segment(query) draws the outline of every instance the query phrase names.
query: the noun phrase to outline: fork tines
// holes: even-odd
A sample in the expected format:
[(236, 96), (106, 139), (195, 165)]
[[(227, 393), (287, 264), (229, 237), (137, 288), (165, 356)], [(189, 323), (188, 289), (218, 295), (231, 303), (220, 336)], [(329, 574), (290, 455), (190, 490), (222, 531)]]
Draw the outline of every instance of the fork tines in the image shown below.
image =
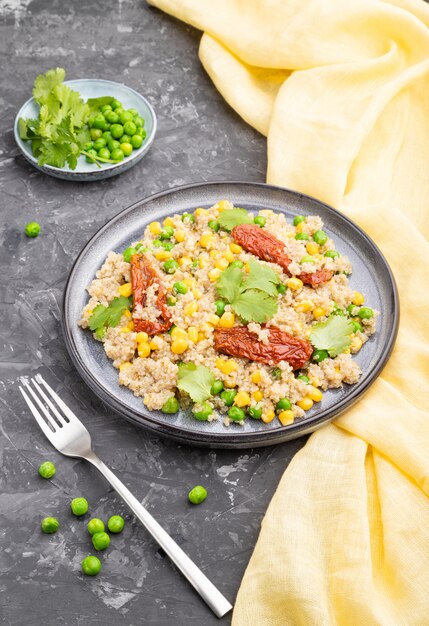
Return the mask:
[(73, 420), (78, 420), (74, 414), (46, 382), (39, 373), (29, 381), (23, 378), (21, 380), (23, 387), (20, 386), (19, 389), (32, 413), (45, 434), (49, 438), (54, 433)]

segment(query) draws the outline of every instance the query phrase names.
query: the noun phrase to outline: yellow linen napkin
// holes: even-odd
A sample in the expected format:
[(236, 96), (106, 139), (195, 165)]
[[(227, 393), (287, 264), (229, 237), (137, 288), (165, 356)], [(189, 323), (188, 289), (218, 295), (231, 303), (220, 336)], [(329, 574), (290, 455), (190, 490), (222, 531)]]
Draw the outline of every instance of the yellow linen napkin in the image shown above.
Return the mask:
[(199, 56), (217, 88), (242, 118), (268, 137), (268, 181), (315, 196), (332, 205), (359, 223), (379, 245), (395, 273), (401, 300), (401, 325), (395, 350), (384, 372), (364, 398), (335, 423), (316, 432), (289, 465), (271, 502), (238, 595), (233, 620), (233, 626), (394, 626), (429, 625), (429, 349), (428, 345), (429, 208), (429, 6), (419, 0), (209, 0), (150, 0), (154, 5), (204, 31)]

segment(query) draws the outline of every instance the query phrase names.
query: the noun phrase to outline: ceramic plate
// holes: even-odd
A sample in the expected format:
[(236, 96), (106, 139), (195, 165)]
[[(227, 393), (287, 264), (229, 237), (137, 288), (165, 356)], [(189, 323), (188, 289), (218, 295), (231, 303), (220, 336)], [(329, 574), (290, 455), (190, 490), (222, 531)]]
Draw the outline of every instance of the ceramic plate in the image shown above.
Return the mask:
[[(115, 217), (96, 233), (79, 255), (70, 273), (65, 290), (63, 309), (63, 326), (66, 345), (73, 362), (88, 385), (109, 407), (127, 419), (156, 433), (174, 438), (183, 443), (214, 447), (241, 448), (275, 444), (309, 433), (336, 417), (358, 400), (380, 374), (390, 354), (396, 337), (399, 318), (399, 305), (395, 282), (388, 264), (375, 244), (359, 227), (334, 209), (312, 198), (286, 189), (262, 184), (220, 182), (189, 185), (160, 193), (138, 202)], [(85, 289), (111, 249), (121, 253), (131, 242), (140, 238), (146, 225), (153, 220), (161, 220), (170, 214), (192, 211), (198, 207), (209, 207), (221, 199), (227, 199), (239, 206), (255, 212), (263, 208), (283, 213), (291, 220), (296, 215), (319, 215), (329, 236), (333, 238), (338, 250), (349, 257), (353, 266), (353, 273), (350, 277), (350, 285), (365, 294), (368, 303), (380, 312), (376, 332), (355, 357), (362, 370), (361, 378), (357, 384), (327, 391), (320, 402), (293, 424), (283, 427), (276, 418), (269, 424), (250, 419), (246, 420), (244, 426), (233, 424), (225, 428), (221, 419), (210, 423), (197, 421), (184, 411), (172, 416), (146, 410), (141, 398), (134, 397), (132, 392), (118, 384), (118, 373), (105, 354), (101, 343), (95, 341), (90, 332), (81, 330), (77, 325), (82, 309), (89, 298)]]
[(134, 90), (124, 85), (111, 81), (99, 79), (79, 79), (64, 82), (73, 90), (79, 92), (84, 100), (108, 95), (117, 99), (127, 108), (135, 108), (145, 120), (145, 129), (147, 134), (140, 149), (133, 150), (132, 155), (115, 164), (103, 164), (100, 169), (96, 164), (87, 162), (84, 156), (80, 156), (75, 170), (71, 170), (67, 166), (63, 168), (56, 168), (49, 165), (39, 166), (37, 160), (33, 155), (30, 141), (25, 142), (20, 138), (18, 130), (18, 121), (20, 117), (27, 118), (34, 118), (38, 116), (39, 106), (32, 98), (23, 105), (15, 118), (14, 129), (14, 134), (17, 145), (24, 157), (35, 167), (41, 171), (57, 178), (76, 181), (93, 181), (108, 178), (124, 172), (138, 163), (147, 153), (154, 139), (156, 131), (156, 117), (153, 108), (145, 98)]

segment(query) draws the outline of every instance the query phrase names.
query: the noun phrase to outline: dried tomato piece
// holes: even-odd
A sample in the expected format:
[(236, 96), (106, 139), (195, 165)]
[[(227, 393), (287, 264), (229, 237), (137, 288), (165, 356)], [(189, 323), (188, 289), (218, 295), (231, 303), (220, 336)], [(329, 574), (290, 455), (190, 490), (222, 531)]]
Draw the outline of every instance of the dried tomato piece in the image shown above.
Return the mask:
[[(151, 264), (149, 259), (143, 254), (135, 254), (130, 258), (131, 268), (131, 283), (133, 295), (133, 316), (134, 330), (137, 332), (145, 332), (149, 335), (154, 335), (160, 332), (165, 332), (169, 330), (172, 325), (171, 316), (166, 303), (166, 293), (161, 281), (156, 271)], [(157, 321), (153, 321), (141, 319), (141, 313), (147, 304), (147, 289), (154, 284), (157, 286), (157, 294), (155, 306), (159, 313)]]
[(285, 360), (295, 369), (301, 369), (313, 352), (312, 344), (308, 341), (297, 338), (275, 327), (269, 327), (269, 343), (265, 344), (258, 340), (256, 335), (250, 331), (247, 326), (238, 326), (229, 329), (219, 328), (214, 329), (214, 348), (221, 353), (260, 362), (269, 365), (273, 365)]
[[(291, 260), (286, 253), (284, 243), (271, 234), (255, 225), (246, 224), (242, 224), (234, 227), (231, 233), (233, 239), (247, 251), (265, 261), (278, 264), (289, 277), (291, 274), (289, 267)], [(320, 269), (312, 273), (303, 273), (298, 276), (303, 282), (313, 287), (316, 287), (332, 278), (332, 271), (325, 269)]]

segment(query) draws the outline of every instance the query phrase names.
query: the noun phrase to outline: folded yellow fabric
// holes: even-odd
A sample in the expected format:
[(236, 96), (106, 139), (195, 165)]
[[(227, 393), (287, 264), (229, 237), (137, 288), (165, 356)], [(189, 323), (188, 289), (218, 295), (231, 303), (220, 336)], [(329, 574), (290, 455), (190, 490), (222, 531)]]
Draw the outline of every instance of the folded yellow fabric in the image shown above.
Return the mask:
[(224, 98), (250, 124), (268, 137), (268, 181), (307, 193), (334, 206), (358, 222), (380, 246), (395, 273), (401, 298), (401, 324), (396, 348), (382, 375), (363, 399), (342, 418), (312, 435), (306, 446), (296, 455), (283, 477), (266, 514), (258, 541), (239, 591), (233, 619), (233, 626), (372, 626), (429, 625), (429, 349), (428, 345), (429, 269), (429, 6), (419, 0), (200, 0), (151, 0), (151, 3), (204, 31), (200, 48), (201, 61)]

